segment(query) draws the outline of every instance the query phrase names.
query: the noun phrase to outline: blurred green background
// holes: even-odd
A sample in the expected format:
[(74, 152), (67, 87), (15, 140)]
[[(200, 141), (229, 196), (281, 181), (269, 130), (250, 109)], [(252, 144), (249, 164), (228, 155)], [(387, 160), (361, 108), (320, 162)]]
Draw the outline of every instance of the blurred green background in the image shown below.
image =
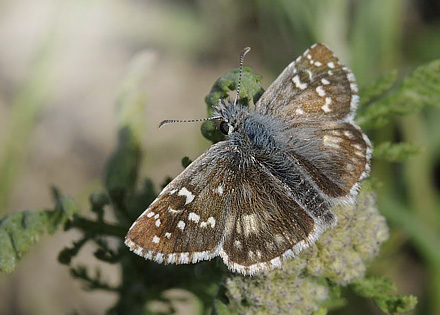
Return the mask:
[[(234, 1), (230, 0), (126, 1), (21, 0), (11, 1), (0, 0), (0, 216), (22, 209), (41, 209), (51, 204), (49, 185), (55, 184), (85, 205), (89, 194), (99, 186), (104, 165), (116, 142), (116, 96), (120, 93), (122, 79), (132, 58), (140, 53), (146, 55), (144, 92), (146, 96), (145, 120), (143, 176), (151, 177), (158, 185), (166, 175), (174, 176), (181, 170), (180, 157), (187, 156), (194, 159), (209, 146), (200, 134), (198, 124), (175, 125), (158, 130), (157, 125), (162, 119), (206, 117), (204, 98), (217, 78), (237, 65), (238, 55), (243, 47), (252, 46), (245, 62), (263, 76), (263, 86), (267, 87), (284, 67), (315, 42), (326, 43), (343, 62), (352, 68), (361, 88), (382, 74), (396, 69), (400, 78), (419, 65), (440, 58), (440, 2), (436, 0), (280, 0)], [(403, 162), (374, 161), (372, 175), (377, 188), (380, 207), (391, 227), (391, 237), (370, 269), (372, 274), (384, 275), (397, 283), (400, 292), (419, 296), (416, 314), (440, 314), (440, 255), (429, 245), (440, 241), (440, 111), (436, 108), (425, 108), (421, 112), (396, 118), (392, 123), (369, 134), (374, 143), (389, 141), (414, 143), (420, 148), (420, 153)], [(80, 313), (100, 314), (114, 303), (115, 297), (108, 293), (85, 292), (78, 281), (72, 281), (67, 272), (56, 260), (59, 251), (78, 234), (70, 232), (45, 238), (21, 261), (14, 275), (0, 274), (0, 314), (65, 314), (74, 309)], [(104, 266), (109, 282), (117, 283), (119, 279), (117, 267)], [(357, 314), (355, 298), (340, 314)], [(91, 250), (82, 252), (80, 259), (91, 262)], [(187, 302), (178, 310), (189, 313), (195, 310)], [(372, 307), (363, 310), (368, 314), (376, 310)], [(177, 295), (189, 296), (184, 292), (173, 292)]]

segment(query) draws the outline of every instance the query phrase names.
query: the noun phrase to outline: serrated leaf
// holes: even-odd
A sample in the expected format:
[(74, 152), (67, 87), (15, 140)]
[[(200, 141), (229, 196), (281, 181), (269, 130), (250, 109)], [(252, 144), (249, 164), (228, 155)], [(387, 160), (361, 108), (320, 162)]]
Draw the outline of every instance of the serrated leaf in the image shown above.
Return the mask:
[(72, 198), (64, 196), (60, 196), (55, 209), (51, 211), (47, 210), (39, 211), (25, 211), (14, 213), (4, 217), (0, 221), (0, 271), (11, 273), (15, 270), (17, 262), (39, 239), (40, 236), (45, 230), (52, 233), (61, 225), (72, 218), (78, 209)]
[(367, 277), (360, 279), (351, 285), (354, 292), (363, 297), (372, 298), (380, 309), (384, 312), (390, 314), (397, 314), (403, 312), (407, 312), (413, 309), (417, 303), (417, 298), (411, 295), (393, 295), (389, 293), (396, 290), (396, 285), (388, 279), (380, 277)]
[(361, 113), (357, 119), (358, 124), (365, 128), (379, 128), (387, 124), (392, 117), (398, 115), (402, 115), (417, 112), (422, 108), (428, 106), (440, 106), (440, 60), (437, 60), (421, 66), (415, 69), (410, 75), (405, 78), (397, 89), (389, 94), (385, 97), (372, 104)]
[(373, 153), (373, 157), (376, 159), (380, 159), (389, 161), (393, 162), (402, 161), (420, 152), (420, 148), (412, 144), (406, 143), (396, 143), (386, 142), (375, 146)]
[(397, 77), (397, 71), (394, 70), (381, 76), (375, 81), (369, 85), (361, 89), (359, 109), (360, 111), (367, 104), (382, 96), (391, 89), (396, 81)]

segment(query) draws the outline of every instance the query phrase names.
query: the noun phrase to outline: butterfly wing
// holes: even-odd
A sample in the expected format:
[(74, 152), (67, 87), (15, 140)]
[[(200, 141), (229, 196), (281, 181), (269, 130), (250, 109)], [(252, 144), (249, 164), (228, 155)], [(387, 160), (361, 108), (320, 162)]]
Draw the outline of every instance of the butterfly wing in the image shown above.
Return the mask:
[(350, 202), (357, 193), (359, 186), (359, 182), (369, 176), (370, 166), (370, 160), (372, 151), (370, 142), (367, 136), (355, 125), (349, 122), (327, 121), (317, 123), (307, 122), (298, 127), (294, 127), (285, 131), (289, 136), (290, 141), (286, 145), (292, 158), (307, 174), (313, 181), (317, 187), (321, 192), (337, 201)]
[(283, 119), (289, 124), (299, 120), (345, 120), (353, 118), (359, 98), (358, 90), (353, 73), (346, 67), (342, 65), (329, 48), (322, 44), (315, 44), (289, 65), (285, 69), (264, 93), (256, 104), (256, 110), (262, 114), (266, 114)]
[(283, 121), (288, 140), (286, 146), (290, 149), (292, 158), (304, 169), (322, 192), (327, 196), (349, 202), (357, 192), (360, 180), (368, 176), (370, 159), (372, 150), (369, 139), (353, 121), (358, 101), (358, 90), (353, 73), (346, 67), (333, 55), (332, 51), (322, 44), (315, 44), (295, 61), (290, 64), (271, 85), (256, 104), (256, 110), (261, 113)]
[[(312, 214), (288, 186), (271, 172), (267, 167), (256, 160), (250, 159), (237, 178), (234, 194), (229, 195), (230, 212), (227, 218), (225, 239), (219, 254), (231, 270), (250, 275), (268, 269), (280, 266), (283, 259), (294, 256), (314, 242), (327, 227), (336, 223), (336, 219), (325, 202), (319, 205), (320, 214), (316, 216)], [(310, 201), (319, 195), (318, 191), (312, 189), (309, 193)]]
[(166, 186), (157, 198), (134, 223), (127, 234), (126, 241), (127, 246), (137, 254), (146, 258), (165, 263), (194, 263), (201, 260), (208, 260), (217, 255), (222, 242), (227, 212), (227, 205), (223, 195), (231, 188), (230, 179), (232, 168), (231, 164), (234, 156), (226, 141), (216, 144), (190, 164), (185, 170)]
[(126, 238), (126, 243), (135, 253), (146, 258), (165, 263), (192, 263), (202, 260), (209, 260), (219, 254), (230, 269), (245, 274), (249, 274), (279, 266), (282, 259), (292, 256), (315, 241), (325, 226), (324, 222), (336, 222), (326, 203), (322, 204), (321, 218), (313, 217), (295, 198), (291, 190), (258, 161), (227, 140), (212, 146), (208, 151), (197, 159), (164, 189), (159, 196), (137, 220), (130, 229)]

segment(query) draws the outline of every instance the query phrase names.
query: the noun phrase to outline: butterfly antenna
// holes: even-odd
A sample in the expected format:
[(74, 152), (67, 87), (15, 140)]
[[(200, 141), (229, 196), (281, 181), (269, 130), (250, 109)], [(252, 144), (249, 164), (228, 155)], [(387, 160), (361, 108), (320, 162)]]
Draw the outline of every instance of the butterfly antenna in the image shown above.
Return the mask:
[(212, 117), (200, 119), (184, 120), (164, 120), (160, 123), (158, 128), (160, 128), (165, 125), (175, 123), (188, 123), (201, 122), (205, 121), (218, 119), (222, 117), (219, 116), (216, 116)]
[(237, 86), (235, 99), (234, 101), (234, 105), (236, 105), (238, 100), (240, 89), (241, 82), (243, 69), (244, 58), (245, 56), (251, 49), (250, 47), (247, 47), (243, 49), (240, 55), (239, 64), (239, 77)]

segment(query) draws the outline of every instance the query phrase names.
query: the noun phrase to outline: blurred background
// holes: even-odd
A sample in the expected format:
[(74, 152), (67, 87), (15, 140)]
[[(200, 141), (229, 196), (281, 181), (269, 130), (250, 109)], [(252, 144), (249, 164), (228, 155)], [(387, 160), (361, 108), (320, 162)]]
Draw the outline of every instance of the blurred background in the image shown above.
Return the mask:
[[(201, 135), (199, 124), (172, 125), (159, 130), (156, 125), (164, 119), (190, 119), (207, 117), (204, 98), (217, 78), (238, 65), (238, 55), (243, 47), (252, 46), (245, 63), (263, 76), (263, 86), (267, 87), (284, 67), (315, 42), (326, 43), (343, 62), (352, 68), (362, 88), (382, 74), (398, 68), (400, 77), (407, 74), (418, 65), (440, 58), (440, 2), (436, 0), (298, 0), (258, 1), (146, 0), (106, 1), (0, 0), (0, 216), (23, 209), (42, 209), (51, 205), (50, 185), (55, 185), (76, 198), (86, 212), (88, 194), (101, 187), (100, 180), (105, 163), (116, 144), (116, 100), (131, 60), (140, 54), (146, 56), (144, 89), (146, 96), (143, 175), (152, 178), (158, 186), (166, 176), (175, 176), (182, 168), (180, 160), (184, 155), (194, 159), (210, 145)], [(415, 229), (402, 226), (390, 216), (391, 237), (371, 267), (371, 273), (387, 276), (397, 283), (399, 292), (418, 296), (419, 302), (415, 314), (440, 314), (440, 262), (429, 255), (423, 239), (440, 240), (440, 110), (426, 107), (422, 112), (397, 118), (390, 124), (369, 134), (375, 143), (386, 141), (404, 141), (417, 144), (422, 152), (402, 163), (374, 161), (373, 174), (379, 188), (379, 205), (410, 214), (418, 224)], [(0, 314), (70, 314), (75, 310), (81, 314), (101, 314), (113, 304), (116, 298), (110, 293), (84, 292), (79, 282), (71, 279), (66, 268), (57, 262), (58, 252), (75, 238), (75, 232), (58, 233), (53, 237), (46, 236), (22, 259), (13, 275), (0, 274)], [(105, 266), (105, 273), (110, 283), (118, 283), (118, 268)], [(354, 312), (355, 300), (340, 314)], [(79, 259), (93, 261), (86, 249)], [(181, 309), (191, 314), (191, 306)]]

